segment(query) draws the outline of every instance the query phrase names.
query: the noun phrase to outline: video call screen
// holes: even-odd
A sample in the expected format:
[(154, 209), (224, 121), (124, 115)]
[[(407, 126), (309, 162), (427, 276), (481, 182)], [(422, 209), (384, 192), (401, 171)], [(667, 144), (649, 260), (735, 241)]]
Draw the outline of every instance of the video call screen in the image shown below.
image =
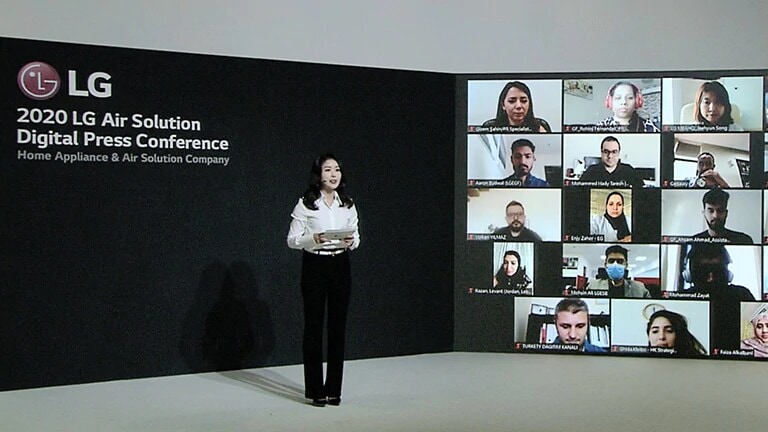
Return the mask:
[(467, 76), (459, 78), (457, 103), (457, 195), (466, 192), (466, 201), (458, 200), (456, 211), (457, 246), (456, 273), (457, 345), (480, 346), (489, 351), (685, 358), (768, 359), (768, 196), (767, 70), (708, 73), (573, 74)]

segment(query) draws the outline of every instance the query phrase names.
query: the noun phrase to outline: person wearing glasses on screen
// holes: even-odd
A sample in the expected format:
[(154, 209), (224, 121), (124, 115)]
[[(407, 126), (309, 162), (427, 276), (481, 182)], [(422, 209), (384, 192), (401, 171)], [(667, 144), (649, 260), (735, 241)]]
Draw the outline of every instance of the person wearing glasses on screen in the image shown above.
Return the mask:
[(697, 167), (695, 177), (687, 178), (690, 188), (710, 188), (717, 187), (726, 188), (730, 187), (729, 185), (715, 169), (715, 158), (710, 152), (701, 152), (697, 158)]
[(523, 242), (541, 242), (542, 238), (534, 231), (525, 226), (526, 217), (523, 205), (517, 201), (511, 201), (506, 207), (506, 220), (508, 226), (499, 228), (494, 230), (494, 234), (504, 234), (506, 240), (511, 240)]
[(719, 238), (726, 239), (729, 243), (746, 244), (753, 244), (753, 240), (748, 234), (728, 229), (725, 226), (728, 215), (728, 209), (729, 193), (719, 188), (714, 188), (707, 191), (702, 198), (703, 207), (702, 214), (707, 225), (707, 229), (692, 236), (695, 238)]
[(483, 123), (483, 127), (519, 127), (521, 131), (528, 131), (538, 133), (544, 133), (551, 132), (551, 127), (545, 120), (535, 117), (533, 107), (533, 103), (530, 90), (526, 84), (518, 81), (513, 81), (506, 84), (500, 94), (498, 100), (496, 117)]
[(591, 217), (590, 232), (591, 235), (604, 235), (604, 242), (619, 242), (624, 243), (632, 241), (631, 228), (631, 218), (624, 215), (624, 197), (620, 192), (614, 191), (607, 196), (605, 206), (605, 210), (604, 214)]
[(631, 83), (626, 81), (619, 81), (610, 88), (606, 97), (605, 106), (612, 111), (613, 115), (596, 124), (598, 126), (611, 127), (622, 126), (626, 127), (626, 132), (660, 132), (659, 128), (651, 121), (640, 116), (637, 112), (643, 105), (643, 98), (642, 93), (638, 87)]
[(755, 311), (750, 319), (750, 323), (752, 327), (753, 337), (741, 340), (741, 349), (748, 350), (753, 350), (754, 357), (764, 358), (768, 358), (768, 303), (764, 303), (759, 305), (758, 309)]
[(609, 279), (598, 279), (586, 286), (585, 289), (607, 291), (609, 297), (616, 298), (650, 298), (651, 296), (645, 285), (641, 282), (633, 280), (627, 277), (628, 255), (628, 250), (620, 245), (611, 245), (605, 251), (605, 270)]
[(525, 267), (521, 266), (521, 258), (519, 252), (512, 250), (507, 250), (504, 255), (502, 264), (494, 277), (493, 284), (494, 288), (501, 287), (513, 290), (519, 290), (528, 289), (532, 282), (526, 273)]
[(568, 298), (562, 300), (556, 305), (554, 321), (558, 336), (552, 343), (556, 344), (579, 345), (579, 351), (588, 352), (605, 352), (605, 349), (590, 343), (587, 339), (590, 327), (589, 320), (589, 310), (587, 305), (583, 300), (576, 298)]
[(644, 182), (636, 172), (632, 166), (621, 162), (620, 157), (621, 145), (618, 139), (613, 136), (605, 136), (601, 143), (601, 162), (588, 167), (578, 180), (581, 182), (609, 182), (610, 187), (627, 187), (640, 188), (644, 187)]
[(697, 357), (706, 355), (706, 350), (699, 340), (689, 331), (686, 318), (683, 315), (663, 309), (655, 312), (650, 316), (646, 329), (649, 347), (670, 348), (674, 349), (674, 356), (685, 357)]
[(697, 91), (694, 103), (694, 120), (697, 124), (705, 126), (727, 126), (727, 131), (744, 131), (743, 127), (737, 124), (732, 117), (732, 108), (727, 90), (722, 84), (716, 81), (710, 81), (701, 85)]
[(513, 142), (511, 146), (512, 155), (511, 160), (515, 173), (503, 180), (520, 180), (523, 187), (548, 187), (549, 185), (547, 181), (534, 176), (531, 172), (536, 159), (535, 154), (535, 146), (529, 139), (518, 139)]

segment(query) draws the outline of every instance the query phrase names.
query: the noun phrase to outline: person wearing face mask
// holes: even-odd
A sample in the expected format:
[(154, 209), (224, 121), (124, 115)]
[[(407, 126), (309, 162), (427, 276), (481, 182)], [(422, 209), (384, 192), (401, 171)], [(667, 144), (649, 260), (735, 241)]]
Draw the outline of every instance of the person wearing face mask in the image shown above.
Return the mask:
[(651, 296), (645, 285), (641, 282), (627, 278), (628, 250), (620, 245), (611, 245), (605, 251), (605, 269), (609, 279), (598, 279), (586, 286), (586, 289), (608, 291), (609, 297), (618, 298), (650, 298)]
[(689, 288), (680, 291), (684, 293), (700, 294), (709, 297), (710, 306), (711, 342), (713, 348), (726, 349), (739, 349), (740, 327), (737, 317), (740, 316), (740, 302), (745, 301), (755, 301), (754, 297), (748, 289), (742, 286), (731, 284), (733, 276), (728, 267), (732, 261), (730, 255), (723, 244), (705, 243), (695, 243), (690, 245), (683, 265), (682, 280), (690, 284)]
[(763, 303), (758, 305), (758, 307), (752, 315), (750, 321), (754, 337), (741, 340), (741, 349), (749, 350), (753, 350), (754, 357), (764, 358), (768, 358), (768, 303)]

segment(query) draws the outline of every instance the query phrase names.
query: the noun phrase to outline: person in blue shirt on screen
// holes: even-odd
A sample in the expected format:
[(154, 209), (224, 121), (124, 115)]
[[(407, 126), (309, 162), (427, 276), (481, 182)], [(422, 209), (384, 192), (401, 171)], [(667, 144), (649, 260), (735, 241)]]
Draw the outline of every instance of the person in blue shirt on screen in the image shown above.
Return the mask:
[(558, 335), (553, 344), (572, 344), (579, 345), (580, 351), (587, 352), (605, 352), (605, 349), (592, 344), (587, 339), (587, 335), (589, 331), (589, 312), (587, 304), (582, 299), (572, 298), (562, 299), (556, 306), (555, 311), (555, 320), (554, 320)]
[(529, 139), (518, 139), (513, 142), (511, 146), (512, 155), (511, 160), (515, 172), (504, 180), (519, 180), (522, 182), (521, 186), (526, 187), (549, 187), (548, 182), (531, 174), (535, 160), (535, 146)]

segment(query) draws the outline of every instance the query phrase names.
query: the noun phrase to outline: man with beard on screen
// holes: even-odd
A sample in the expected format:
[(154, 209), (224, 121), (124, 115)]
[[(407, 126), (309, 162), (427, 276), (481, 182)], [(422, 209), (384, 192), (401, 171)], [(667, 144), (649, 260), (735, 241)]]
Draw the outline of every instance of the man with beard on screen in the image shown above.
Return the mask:
[(708, 243), (693, 243), (690, 247), (685, 259), (682, 274), (684, 281), (691, 284), (689, 288), (681, 291), (685, 293), (693, 293), (709, 296), (710, 310), (711, 347), (721, 349), (739, 349), (741, 336), (739, 319), (740, 313), (740, 305), (742, 301), (754, 301), (754, 297), (748, 289), (742, 286), (731, 284), (733, 275), (727, 266), (733, 261), (724, 245)]
[(703, 207), (702, 213), (707, 224), (708, 228), (700, 233), (694, 235), (693, 238), (721, 238), (726, 239), (729, 243), (746, 244), (754, 244), (751, 236), (742, 232), (735, 231), (725, 228), (728, 212), (727, 208), (729, 199), (728, 193), (719, 188), (713, 188), (705, 193), (702, 199)]
[(506, 220), (508, 226), (496, 229), (493, 234), (501, 234), (505, 235), (505, 240), (511, 240), (523, 242), (541, 242), (542, 238), (534, 231), (525, 226), (525, 211), (523, 205), (517, 201), (511, 201), (506, 208)]
[(608, 182), (610, 187), (621, 187), (644, 188), (644, 182), (631, 165), (621, 162), (621, 145), (618, 139), (613, 136), (606, 136), (601, 143), (601, 162), (597, 164), (589, 166), (579, 179), (582, 183), (601, 182)]
[(531, 172), (533, 168), (533, 164), (536, 160), (535, 153), (535, 146), (529, 139), (517, 139), (512, 143), (511, 148), (512, 153), (511, 160), (515, 173), (503, 180), (521, 180), (521, 187), (548, 187), (549, 185), (547, 181), (534, 176)]

